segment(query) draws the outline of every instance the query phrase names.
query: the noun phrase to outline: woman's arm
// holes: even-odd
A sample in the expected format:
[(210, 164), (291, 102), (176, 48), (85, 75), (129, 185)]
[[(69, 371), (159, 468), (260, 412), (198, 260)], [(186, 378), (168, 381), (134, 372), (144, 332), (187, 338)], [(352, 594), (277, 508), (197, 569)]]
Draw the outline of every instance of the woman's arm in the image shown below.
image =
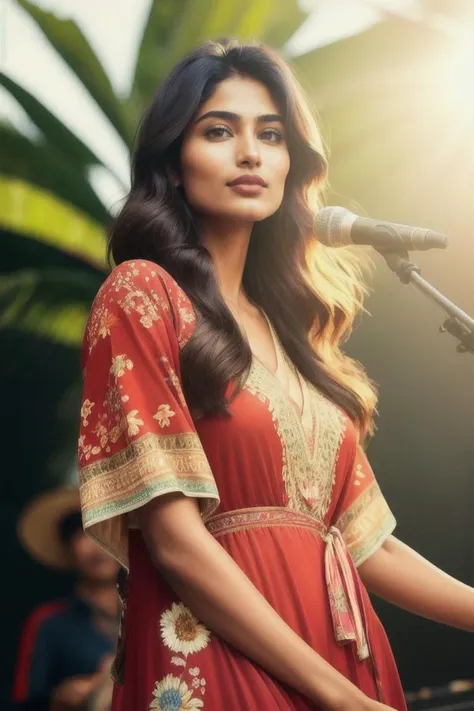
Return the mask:
[(179, 495), (169, 494), (155, 499), (137, 511), (140, 527), (154, 563), (180, 598), (207, 627), (279, 679), (326, 709), (342, 711), (382, 710), (389, 708), (371, 701), (309, 646), (284, 622), (218, 542), (212, 536), (203, 525), (196, 500)]
[(359, 572), (362, 580), (370, 592), (408, 611), (438, 622), (468, 631), (474, 631), (474, 589), (449, 576), (393, 536), (390, 536), (380, 548), (366, 561), (360, 565)]

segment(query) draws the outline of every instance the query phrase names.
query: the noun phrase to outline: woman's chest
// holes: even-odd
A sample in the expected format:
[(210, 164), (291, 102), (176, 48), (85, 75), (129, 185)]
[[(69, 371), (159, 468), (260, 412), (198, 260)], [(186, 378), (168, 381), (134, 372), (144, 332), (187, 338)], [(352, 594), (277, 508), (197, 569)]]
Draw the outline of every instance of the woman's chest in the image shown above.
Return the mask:
[(329, 508), (335, 480), (338, 455), (346, 431), (346, 421), (340, 410), (313, 388), (305, 386), (303, 412), (298, 408), (275, 377), (257, 360), (252, 366), (244, 388), (234, 400), (230, 409), (231, 416), (208, 419), (196, 423), (196, 427), (218, 485), (224, 508), (239, 508), (248, 506), (283, 505), (304, 513), (309, 513), (322, 522)]

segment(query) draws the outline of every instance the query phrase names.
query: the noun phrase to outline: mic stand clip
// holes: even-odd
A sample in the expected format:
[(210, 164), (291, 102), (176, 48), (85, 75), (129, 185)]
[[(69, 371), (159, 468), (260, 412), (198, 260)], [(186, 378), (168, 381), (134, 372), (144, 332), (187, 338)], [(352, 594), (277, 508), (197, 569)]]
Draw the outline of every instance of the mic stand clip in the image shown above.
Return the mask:
[(375, 248), (384, 258), (389, 268), (396, 273), (400, 281), (404, 284), (413, 284), (417, 289), (437, 303), (449, 316), (438, 330), (442, 333), (447, 332), (459, 341), (456, 350), (460, 353), (468, 352), (474, 355), (474, 319), (448, 299), (423, 278), (420, 276), (421, 272), (420, 267), (409, 260), (408, 252), (402, 247), (379, 247)]

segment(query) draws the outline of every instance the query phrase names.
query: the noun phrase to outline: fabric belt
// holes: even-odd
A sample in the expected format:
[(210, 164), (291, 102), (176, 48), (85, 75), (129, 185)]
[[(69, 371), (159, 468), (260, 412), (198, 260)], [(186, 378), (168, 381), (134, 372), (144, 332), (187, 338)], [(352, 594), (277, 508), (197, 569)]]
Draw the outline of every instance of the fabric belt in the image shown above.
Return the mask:
[(216, 538), (239, 531), (270, 527), (293, 527), (307, 529), (319, 535), (326, 544), (325, 551), (325, 576), (334, 631), (336, 641), (340, 644), (355, 643), (359, 660), (363, 660), (370, 656), (366, 626), (364, 622), (363, 604), (354, 574), (354, 565), (339, 529), (335, 527), (327, 527), (310, 516), (284, 507), (255, 507), (222, 513), (211, 516), (205, 523), (208, 530)]

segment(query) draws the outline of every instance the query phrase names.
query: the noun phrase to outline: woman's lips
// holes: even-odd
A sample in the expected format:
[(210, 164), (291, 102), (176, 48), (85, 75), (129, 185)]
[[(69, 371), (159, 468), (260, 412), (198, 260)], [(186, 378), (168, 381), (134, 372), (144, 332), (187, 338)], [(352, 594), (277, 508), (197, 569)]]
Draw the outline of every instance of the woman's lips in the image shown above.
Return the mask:
[(257, 196), (265, 189), (262, 185), (253, 183), (245, 183), (237, 183), (233, 185), (229, 185), (230, 189), (239, 194), (243, 196), (249, 196), (247, 197)]

